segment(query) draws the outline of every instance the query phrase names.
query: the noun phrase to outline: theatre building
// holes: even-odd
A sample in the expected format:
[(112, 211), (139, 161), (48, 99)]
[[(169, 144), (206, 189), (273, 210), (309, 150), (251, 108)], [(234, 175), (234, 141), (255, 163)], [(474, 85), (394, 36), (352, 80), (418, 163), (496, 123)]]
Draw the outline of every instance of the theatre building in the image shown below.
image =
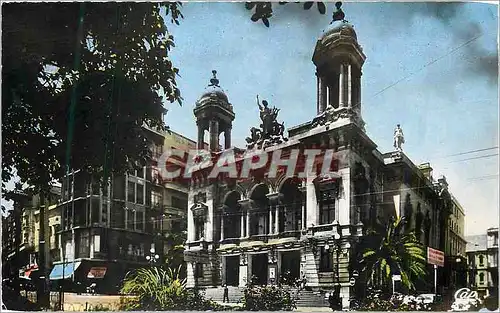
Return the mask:
[[(207, 294), (213, 295), (216, 289), (222, 298), (222, 285), (226, 284), (234, 290), (241, 290), (248, 283), (273, 285), (285, 280), (301, 280), (309, 289), (331, 293), (335, 285), (340, 285), (343, 308), (349, 308), (349, 297), (363, 292), (366, 286), (359, 265), (359, 243), (370, 225), (396, 215), (406, 215), (421, 227), (421, 241), (427, 245), (440, 250), (442, 243), (442, 223), (432, 222), (446, 220), (446, 213), (438, 200), (440, 192), (448, 187), (444, 180), (435, 183), (399, 149), (386, 153), (379, 152), (376, 145), (366, 133), (362, 116), (361, 82), (363, 65), (366, 59), (353, 26), (345, 20), (342, 11), (338, 10), (334, 15), (334, 20), (318, 40), (311, 59), (316, 66), (317, 98), (304, 105), (316, 104), (316, 114), (306, 123), (289, 128), (285, 136), (283, 124), (265, 101), (259, 102), (263, 123), (260, 128), (252, 127), (245, 149), (234, 148), (231, 143), (231, 128), (236, 116), (227, 94), (223, 91), (215, 74), (206, 90), (197, 102), (194, 111), (198, 129), (198, 142), (202, 145), (205, 131), (209, 133), (209, 148), (213, 154), (223, 155), (233, 151), (237, 156), (235, 162), (241, 162), (252, 151), (281, 151), (284, 160), (296, 149), (333, 149), (333, 165), (331, 172), (300, 177), (280, 172), (273, 178), (269, 170), (252, 172), (249, 177), (209, 179), (211, 167), (201, 167), (191, 175), (188, 200), (188, 237), (185, 247), (188, 287), (207, 288)], [(224, 134), (223, 144), (219, 145), (220, 134)]]

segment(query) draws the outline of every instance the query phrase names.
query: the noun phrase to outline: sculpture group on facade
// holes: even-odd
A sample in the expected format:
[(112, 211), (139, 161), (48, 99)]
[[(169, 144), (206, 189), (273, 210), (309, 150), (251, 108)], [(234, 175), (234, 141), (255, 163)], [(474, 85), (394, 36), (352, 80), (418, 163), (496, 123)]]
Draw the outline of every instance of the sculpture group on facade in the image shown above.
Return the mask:
[(261, 148), (265, 148), (273, 144), (278, 144), (288, 140), (284, 136), (284, 132), (285, 130), (284, 123), (277, 123), (277, 116), (280, 110), (275, 107), (269, 108), (267, 100), (263, 100), (261, 105), (257, 94), (257, 102), (260, 112), (260, 118), (263, 124), (260, 124), (260, 128), (253, 127), (250, 129), (251, 133), (250, 137), (246, 138), (247, 143), (247, 147), (250, 149), (255, 147), (260, 149)]

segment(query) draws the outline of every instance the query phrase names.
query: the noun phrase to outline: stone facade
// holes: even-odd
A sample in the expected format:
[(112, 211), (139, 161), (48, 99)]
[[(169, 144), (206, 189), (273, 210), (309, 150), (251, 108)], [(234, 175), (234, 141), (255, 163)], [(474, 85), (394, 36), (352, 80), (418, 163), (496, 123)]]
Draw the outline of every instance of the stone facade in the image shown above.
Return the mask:
[[(447, 188), (430, 179), (400, 151), (382, 154), (365, 132), (361, 111), (361, 71), (365, 58), (352, 25), (344, 21), (334, 21), (317, 42), (313, 57), (317, 70), (317, 114), (308, 122), (288, 129), (288, 139), (269, 146), (264, 145), (265, 152), (281, 151), (281, 159), (286, 159), (294, 149), (331, 149), (333, 153), (333, 167), (328, 175), (308, 174), (301, 178), (281, 172), (277, 177), (271, 177), (266, 173), (254, 173), (251, 177), (235, 179), (221, 178), (217, 180), (208, 179), (210, 168), (201, 168), (193, 173), (189, 191), (188, 232), (185, 254), (188, 287), (212, 288), (224, 285), (244, 287), (247, 283), (262, 284), (275, 284), (284, 279), (300, 280), (312, 289), (330, 292), (338, 283), (341, 287), (342, 306), (348, 309), (350, 298), (366, 289), (359, 265), (359, 241), (374, 222), (387, 221), (392, 215), (407, 216), (415, 223), (417, 207), (420, 213), (421, 241), (434, 248), (442, 250), (443, 226), (432, 221), (442, 220), (447, 214), (441, 201)], [(250, 144), (245, 150), (230, 147), (230, 124), (235, 117), (228, 99), (215, 79), (197, 103), (194, 111), (199, 129), (199, 140), (203, 139), (207, 117), (215, 124), (224, 126), (226, 150), (221, 152), (218, 137), (223, 131), (214, 126), (209, 128), (212, 154), (217, 155), (231, 151), (240, 156), (235, 161), (238, 165), (250, 156), (244, 153), (258, 148)]]

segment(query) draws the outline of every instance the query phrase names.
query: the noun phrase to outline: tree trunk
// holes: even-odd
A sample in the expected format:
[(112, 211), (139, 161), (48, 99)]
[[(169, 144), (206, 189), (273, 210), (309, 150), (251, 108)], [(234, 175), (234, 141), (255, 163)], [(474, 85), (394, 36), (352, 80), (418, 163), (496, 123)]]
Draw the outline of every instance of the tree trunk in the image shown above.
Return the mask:
[(42, 192), (40, 195), (40, 213), (39, 244), (39, 262), (40, 280), (39, 287), (37, 293), (37, 297), (39, 305), (43, 308), (47, 308), (49, 304), (47, 277), (47, 273), (46, 262), (47, 261), (45, 235), (46, 213), (46, 201)]

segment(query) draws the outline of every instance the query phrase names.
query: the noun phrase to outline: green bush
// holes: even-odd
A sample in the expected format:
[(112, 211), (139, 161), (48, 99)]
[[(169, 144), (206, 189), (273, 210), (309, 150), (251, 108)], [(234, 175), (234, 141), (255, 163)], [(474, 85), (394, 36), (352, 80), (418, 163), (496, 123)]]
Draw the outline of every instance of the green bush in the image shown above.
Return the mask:
[(291, 311), (296, 308), (296, 300), (288, 290), (274, 286), (249, 286), (244, 290), (243, 307), (245, 310), (256, 311), (275, 311), (282, 310)]
[(109, 307), (99, 304), (98, 304), (94, 306), (90, 306), (87, 310), (84, 311), (110, 311)]
[(128, 311), (135, 310), (160, 310), (164, 311), (171, 310), (217, 310), (221, 307), (211, 300), (206, 300), (203, 293), (196, 289), (190, 290), (186, 288), (186, 279), (179, 279), (179, 270), (175, 271), (171, 269), (166, 270), (158, 267), (152, 268), (142, 268), (128, 274), (124, 281), (121, 291), (122, 295), (130, 295), (134, 297), (122, 297), (120, 301), (120, 310), (124, 310)]

